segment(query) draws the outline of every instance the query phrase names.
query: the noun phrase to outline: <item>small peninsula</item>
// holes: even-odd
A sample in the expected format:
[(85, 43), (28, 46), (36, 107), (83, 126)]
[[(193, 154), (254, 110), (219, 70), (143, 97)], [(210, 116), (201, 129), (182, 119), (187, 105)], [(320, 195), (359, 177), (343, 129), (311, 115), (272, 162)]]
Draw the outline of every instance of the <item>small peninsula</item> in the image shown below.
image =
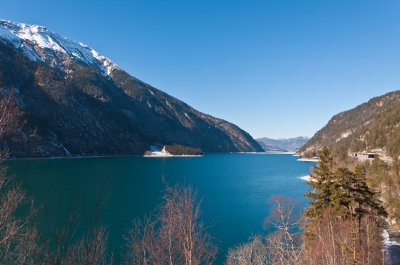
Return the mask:
[(193, 148), (173, 143), (172, 145), (158, 145), (160, 144), (150, 146), (150, 151), (145, 152), (145, 156), (159, 156), (157, 157), (164, 156), (162, 157), (171, 156), (198, 156), (203, 155), (203, 151), (199, 148)]

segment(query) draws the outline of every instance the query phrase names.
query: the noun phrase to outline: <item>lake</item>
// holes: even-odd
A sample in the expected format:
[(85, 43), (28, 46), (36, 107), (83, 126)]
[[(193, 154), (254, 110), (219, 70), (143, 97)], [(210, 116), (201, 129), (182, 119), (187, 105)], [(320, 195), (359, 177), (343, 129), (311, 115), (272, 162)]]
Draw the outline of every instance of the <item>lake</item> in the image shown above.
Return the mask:
[(84, 186), (88, 201), (94, 201), (97, 188), (107, 179), (106, 188), (108, 195), (101, 220), (110, 226), (109, 244), (116, 247), (124, 243), (123, 237), (133, 218), (147, 215), (160, 203), (164, 186), (162, 178), (172, 185), (176, 183), (190, 184), (196, 188), (202, 199), (202, 220), (207, 224), (214, 224), (208, 232), (218, 240), (219, 249), (218, 264), (222, 264), (228, 248), (244, 242), (254, 234), (265, 234), (269, 229), (264, 227), (264, 219), (268, 216), (270, 207), (268, 200), (272, 195), (281, 195), (298, 200), (300, 204), (298, 211), (306, 206), (307, 202), (302, 195), (310, 189), (300, 177), (308, 174), (310, 169), (316, 163), (308, 162), (298, 162), (296, 157), (287, 154), (259, 153), (249, 154), (235, 153), (233, 154), (209, 154), (199, 157), (130, 157), (63, 159), (13, 160), (7, 162), (10, 174), (15, 174), (15, 180), (21, 183), (28, 196), (32, 196), (37, 206), (46, 204), (50, 215), (57, 213), (58, 198), (60, 198), (62, 207), (66, 207), (73, 191), (77, 194)]

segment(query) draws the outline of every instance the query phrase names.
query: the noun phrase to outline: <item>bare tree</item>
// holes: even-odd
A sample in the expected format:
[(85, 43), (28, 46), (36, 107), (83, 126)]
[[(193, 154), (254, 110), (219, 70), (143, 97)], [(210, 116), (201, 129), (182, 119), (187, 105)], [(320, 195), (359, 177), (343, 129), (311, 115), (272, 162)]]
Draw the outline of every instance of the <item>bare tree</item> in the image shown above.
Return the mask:
[[(16, 94), (14, 89), (4, 89), (0, 91), (0, 140), (4, 140), (5, 137), (9, 134), (17, 131), (20, 127), (22, 123), (20, 120), (22, 113), (21, 111), (16, 103)], [(0, 150), (0, 163), (9, 157), (9, 151), (7, 147), (3, 144), (2, 148)]]
[[(308, 227), (313, 236), (303, 243), (303, 260), (304, 264), (309, 264), (314, 265), (320, 264), (337, 265), (360, 264), (382, 264), (383, 260), (381, 251), (383, 246), (379, 218), (371, 214), (365, 215), (361, 220), (361, 224), (360, 235), (355, 235), (358, 231), (357, 222), (349, 220), (345, 220), (337, 216), (328, 207), (321, 221), (313, 225)], [(360, 241), (356, 240), (358, 236), (362, 237), (364, 240)]]
[[(25, 193), (21, 188), (19, 184), (14, 184), (11, 177), (7, 176), (7, 167), (1, 163), (9, 157), (9, 150), (3, 145), (0, 151), (0, 264), (32, 264), (33, 242), (36, 235), (36, 229), (30, 226), (33, 215), (33, 209), (29, 207), (31, 200), (27, 199)], [(13, 89), (2, 89), (0, 92), (1, 97), (0, 102), (0, 140), (3, 140), (5, 136), (15, 131), (20, 124), (19, 122), (20, 112), (15, 102), (15, 93)], [(18, 217), (16, 211), (22, 207), (25, 207), (28, 214), (24, 217)]]
[(200, 207), (201, 201), (197, 199), (197, 193), (191, 186), (185, 187), (178, 185), (171, 187), (167, 184), (163, 201), (158, 213), (154, 218), (145, 218), (144, 221), (137, 220), (133, 221), (133, 227), (129, 231), (129, 236), (126, 238), (128, 247), (126, 263), (131, 264), (164, 264), (205, 265), (212, 264), (215, 259), (217, 248), (213, 243), (210, 235), (206, 233), (203, 223), (199, 220), (200, 214)]
[[(174, 264), (172, 261), (175, 262), (176, 258), (172, 256), (175, 251), (171, 251), (171, 249), (167, 247), (164, 250), (164, 244), (160, 244), (166, 242), (165, 239), (159, 240), (158, 233), (159, 222), (151, 216), (149, 217), (145, 216), (143, 222), (139, 219), (135, 219), (132, 223), (132, 228), (129, 230), (128, 235), (125, 239), (127, 242), (126, 246), (128, 250), (125, 263), (130, 264), (141, 264), (145, 265), (149, 264)], [(170, 263), (166, 261), (171, 261)]]
[(227, 265), (246, 264), (255, 264), (259, 265), (268, 264), (278, 265), (297, 264), (301, 264), (302, 255), (301, 248), (301, 225), (300, 227), (301, 217), (296, 217), (293, 212), (298, 202), (288, 198), (280, 196), (273, 196), (270, 200), (274, 205), (269, 216), (265, 221), (266, 224), (271, 225), (276, 230), (263, 238), (258, 236), (253, 238), (250, 242), (230, 250), (229, 250), (226, 263)]
[[(369, 265), (382, 264), (383, 260), (381, 250), (383, 246), (379, 221), (379, 217), (372, 214), (367, 214), (362, 217), (361, 222), (361, 228), (357, 227), (358, 223), (353, 220), (346, 220), (336, 215), (332, 209), (328, 207), (320, 221), (307, 226), (306, 232), (310, 234), (302, 241), (301, 219), (294, 216), (293, 213), (296, 203), (289, 199), (282, 197), (273, 197), (271, 200), (275, 205), (266, 221), (274, 227), (275, 231), (263, 238), (259, 236), (255, 237), (249, 242), (229, 250), (226, 261), (226, 265), (244, 265), (249, 264), (262, 265), (266, 264), (271, 265), (297, 264), (312, 265), (338, 265), (361, 264)], [(363, 237), (362, 241), (357, 240), (358, 236)]]
[(267, 248), (266, 243), (261, 236), (256, 236), (251, 238), (249, 242), (233, 248), (229, 250), (227, 255), (227, 259), (225, 263), (227, 265), (264, 265), (271, 264), (271, 256)]
[(308, 264), (327, 264), (329, 265), (346, 264), (346, 254), (341, 247), (339, 242), (337, 240), (338, 236), (343, 242), (351, 242), (351, 235), (347, 232), (349, 228), (346, 224), (336, 217), (329, 208), (325, 213), (321, 221), (312, 226), (308, 227), (308, 231), (313, 237), (308, 237), (303, 246), (304, 255), (303, 255)]
[[(86, 198), (86, 194), (83, 189), (76, 197), (73, 191), (70, 196), (70, 201), (65, 212), (61, 212), (61, 198), (59, 201), (55, 220), (49, 216), (47, 209), (46, 209), (42, 218), (39, 217), (36, 222), (38, 234), (35, 244), (35, 254), (36, 262), (40, 264), (52, 265), (65, 264), (78, 265), (82, 264), (93, 265), (113, 264), (113, 259), (112, 252), (109, 257), (107, 250), (107, 244), (108, 232), (107, 228), (100, 223), (100, 219), (106, 197), (104, 190), (106, 182), (106, 180), (100, 188), (96, 197), (95, 203), (91, 206)], [(81, 216), (82, 209), (84, 214)], [(83, 228), (79, 229), (82, 224)]]
[(161, 207), (162, 211), (161, 220), (166, 225), (167, 230), (174, 231), (177, 237), (177, 241), (180, 245), (179, 250), (183, 255), (185, 265), (212, 264), (212, 262), (216, 253), (216, 249), (212, 243), (209, 235), (205, 233), (203, 223), (199, 220), (200, 214), (200, 208), (201, 200), (197, 201), (197, 192), (191, 187), (193, 186), (184, 187), (177, 185), (173, 188), (167, 185), (164, 197), (165, 204)]
[[(33, 201), (26, 198), (25, 193), (18, 184), (13, 183), (12, 178), (7, 176), (7, 167), (1, 164), (8, 157), (10, 153), (4, 140), (7, 135), (17, 132), (21, 125), (20, 118), (22, 113), (17, 104), (18, 96), (14, 90), (1, 88), (0, 93), (0, 139), (2, 143), (0, 149), (0, 264), (103, 264), (112, 264), (112, 256), (106, 260), (106, 244), (108, 232), (106, 228), (98, 223), (104, 204), (104, 193), (105, 181), (92, 208), (88, 203), (84, 193), (80, 194), (76, 202), (70, 201), (67, 212), (61, 218), (61, 212), (57, 212), (55, 223), (50, 224), (51, 220), (46, 212), (43, 222), (39, 222), (37, 215), (32, 206)], [(83, 204), (86, 232), (81, 237), (77, 230), (81, 218), (78, 213)], [(25, 216), (21, 217), (16, 214), (17, 210), (25, 212)], [(0, 71), (0, 82), (3, 80)], [(61, 202), (59, 200), (59, 209)]]
[(19, 185), (11, 183), (6, 174), (7, 168), (3, 166), (0, 166), (0, 244), (0, 264), (29, 264), (32, 262), (31, 258), (33, 254), (32, 242), (33, 242), (36, 235), (36, 230), (30, 226), (33, 214), (32, 210), (27, 209), (29, 213), (24, 217), (18, 217), (16, 211), (22, 207), (22, 206), (29, 207), (29, 201), (26, 197), (25, 194)]

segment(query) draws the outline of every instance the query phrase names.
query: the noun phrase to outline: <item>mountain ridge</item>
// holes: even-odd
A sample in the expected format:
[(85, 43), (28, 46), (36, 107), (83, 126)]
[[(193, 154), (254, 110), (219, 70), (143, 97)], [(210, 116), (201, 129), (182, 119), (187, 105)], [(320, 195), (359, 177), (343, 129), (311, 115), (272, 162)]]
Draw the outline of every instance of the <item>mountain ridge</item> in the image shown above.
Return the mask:
[(301, 147), (303, 145), (311, 138), (308, 137), (300, 136), (298, 137), (285, 139), (285, 138), (272, 139), (267, 137), (259, 138), (255, 139), (263, 148), (266, 151), (280, 150), (289, 151), (295, 151)]
[(355, 133), (369, 124), (381, 113), (395, 106), (400, 104), (400, 90), (396, 90), (377, 97), (372, 98), (367, 102), (361, 104), (349, 110), (344, 111), (337, 114), (332, 117), (325, 126), (318, 131), (314, 135), (305, 145), (300, 148), (299, 153), (306, 156), (314, 156), (319, 149), (320, 151), (324, 145), (332, 149), (340, 149), (340, 148), (351, 151), (354, 146), (354, 137), (358, 138)]
[[(84, 44), (62, 36), (54, 32), (47, 30), (47, 28), (39, 25), (31, 25), (23, 23), (18, 23), (2, 20), (0, 20), (0, 35), (2, 38), (7, 40), (15, 46), (15, 48), (21, 48), (25, 55), (34, 61), (38, 60), (45, 62), (49, 59), (46, 54), (38, 53), (35, 49), (35, 45), (43, 49), (48, 49), (56, 52), (60, 52), (75, 59), (75, 61), (80, 61), (96, 67), (105, 75), (109, 75), (113, 69), (120, 68), (109, 59), (99, 54), (98, 52)], [(57, 66), (58, 61), (52, 62), (52, 66)]]
[(11, 90), (15, 91), (14, 95), (17, 108), (22, 112), (20, 120), (26, 121), (21, 129), (5, 138), (4, 146), (8, 146), (16, 157), (86, 156), (123, 155), (143, 154), (152, 143), (177, 144), (201, 149), (205, 152), (248, 152), (263, 151), (261, 147), (249, 134), (233, 124), (196, 110), (185, 103), (132, 76), (88, 46), (48, 31), (46, 27), (9, 22), (2, 20), (0, 24), (0, 90), (3, 97)]

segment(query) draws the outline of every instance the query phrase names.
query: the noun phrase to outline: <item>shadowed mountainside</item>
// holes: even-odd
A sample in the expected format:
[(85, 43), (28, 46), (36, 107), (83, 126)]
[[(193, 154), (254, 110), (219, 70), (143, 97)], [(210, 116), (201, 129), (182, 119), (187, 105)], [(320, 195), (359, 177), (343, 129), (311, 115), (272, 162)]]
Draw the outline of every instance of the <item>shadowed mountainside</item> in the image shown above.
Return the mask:
[[(126, 155), (143, 154), (153, 142), (157, 142), (170, 145), (174, 143), (194, 148), (200, 148), (206, 152), (246, 152), (263, 151), (259, 144), (246, 132), (233, 124), (198, 111), (181, 101), (133, 77), (87, 46), (62, 37), (43, 27), (0, 21), (0, 92), (2, 97), (14, 90), (14, 99), (20, 111), (20, 119), (24, 124), (21, 129), (5, 138), (4, 144), (10, 148), (14, 157), (88, 156)], [(28, 30), (34, 32), (28, 37), (20, 35)]]

